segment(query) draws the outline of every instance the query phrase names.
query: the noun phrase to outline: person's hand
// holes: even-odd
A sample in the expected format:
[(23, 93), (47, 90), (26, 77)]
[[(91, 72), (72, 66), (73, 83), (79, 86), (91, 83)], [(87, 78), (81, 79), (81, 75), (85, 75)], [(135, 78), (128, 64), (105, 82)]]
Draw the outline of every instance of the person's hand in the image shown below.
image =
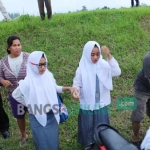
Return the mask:
[(75, 88), (73, 87), (69, 87), (69, 92), (70, 90), (71, 94), (74, 92)]
[(8, 80), (1, 80), (1, 82), (3, 85), (3, 86), (7, 88), (8, 87), (13, 86), (13, 84)]
[(112, 54), (111, 56), (109, 49), (106, 45), (103, 45), (101, 48), (102, 53), (105, 55), (106, 55), (107, 58), (110, 59), (112, 58)]
[(75, 88), (72, 94), (74, 99), (78, 100), (79, 98), (79, 90)]

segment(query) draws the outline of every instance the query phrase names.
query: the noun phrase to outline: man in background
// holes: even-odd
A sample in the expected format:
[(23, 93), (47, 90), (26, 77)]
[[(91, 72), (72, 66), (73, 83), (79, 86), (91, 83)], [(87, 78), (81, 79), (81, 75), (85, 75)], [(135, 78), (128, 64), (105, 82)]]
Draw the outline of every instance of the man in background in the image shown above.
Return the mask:
[(136, 78), (134, 82), (134, 95), (137, 101), (137, 108), (132, 112), (131, 117), (132, 124), (133, 130), (133, 143), (138, 146), (140, 146), (141, 142), (141, 140), (139, 136), (140, 126), (140, 124), (144, 117), (145, 112), (147, 111), (147, 115), (149, 113), (150, 115), (150, 109), (148, 106), (146, 111), (146, 105), (148, 101), (150, 98), (150, 50), (146, 55), (143, 60), (143, 65)]
[[(139, 0), (135, 0), (136, 2), (136, 7), (140, 6), (139, 5)], [(131, 6), (134, 7), (134, 0), (131, 0)]]
[(2, 14), (6, 20), (7, 21), (11, 21), (11, 19), (8, 14), (6, 9), (3, 4), (1, 0), (0, 1), (0, 10)]
[(51, 1), (52, 0), (38, 0), (38, 5), (41, 18), (43, 21), (45, 18), (44, 5), (45, 4), (47, 10), (47, 14), (49, 21), (51, 19), (52, 15)]

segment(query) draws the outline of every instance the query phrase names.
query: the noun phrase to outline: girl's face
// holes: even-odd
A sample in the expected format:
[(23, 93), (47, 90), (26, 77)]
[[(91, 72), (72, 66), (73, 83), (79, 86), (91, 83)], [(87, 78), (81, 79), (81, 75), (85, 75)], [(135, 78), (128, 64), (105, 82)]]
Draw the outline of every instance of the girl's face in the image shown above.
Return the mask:
[(41, 74), (42, 75), (45, 71), (47, 68), (47, 63), (45, 58), (43, 56), (40, 60), (39, 64), (38, 65), (39, 74)]
[(10, 54), (10, 57), (14, 58), (17, 57), (21, 54), (22, 47), (20, 41), (21, 40), (15, 39), (17, 40), (13, 40), (12, 44), (8, 49), (10, 52), (9, 56)]
[(96, 47), (94, 47), (91, 53), (91, 59), (94, 64), (97, 63), (98, 59), (99, 61), (100, 56), (100, 52), (98, 48)]

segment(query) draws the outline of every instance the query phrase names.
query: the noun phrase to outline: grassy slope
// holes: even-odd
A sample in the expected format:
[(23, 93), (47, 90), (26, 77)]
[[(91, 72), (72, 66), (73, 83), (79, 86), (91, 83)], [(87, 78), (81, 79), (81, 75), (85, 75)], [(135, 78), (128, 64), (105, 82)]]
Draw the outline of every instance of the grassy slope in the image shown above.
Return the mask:
[[(128, 96), (133, 94), (133, 87), (132, 89), (133, 82), (142, 64), (142, 60), (147, 51), (150, 49), (150, 32), (149, 28), (150, 24), (150, 7), (143, 7), (145, 8), (140, 8), (112, 10), (101, 10), (63, 14), (54, 14), (51, 22), (47, 21), (40, 21), (39, 17), (25, 15), (11, 22), (0, 22), (0, 53), (1, 57), (6, 56), (6, 40), (8, 36), (14, 34), (20, 36), (22, 41), (23, 50), (29, 52), (36, 50), (42, 50), (46, 52), (49, 62), (49, 68), (53, 73), (59, 85), (71, 85), (73, 77), (82, 53), (82, 49), (85, 43), (89, 40), (95, 40), (102, 45), (108, 45), (112, 53), (118, 61), (122, 70), (122, 75), (118, 78), (114, 78), (114, 89), (112, 92), (112, 100), (114, 105), (110, 109), (111, 123), (120, 131), (123, 136), (131, 140), (131, 123), (129, 119), (131, 111), (124, 111), (118, 112), (115, 105), (115, 101), (117, 97), (121, 97)], [(66, 123), (60, 125), (60, 147), (64, 150), (70, 150), (81, 149), (81, 146), (77, 144), (77, 124), (78, 102), (73, 100), (69, 93), (65, 93), (63, 97), (70, 113), (70, 117)], [(11, 109), (8, 101), (7, 100), (6, 91), (2, 89), (5, 108), (9, 115), (11, 128), (10, 126), (11, 139), (3, 140), (0, 136), (0, 146), (7, 150), (20, 150), (18, 144), (20, 137), (16, 121), (12, 116)], [(30, 130), (29, 122), (27, 117), (27, 126), (29, 134), (28, 146), (22, 149), (26, 150), (28, 149), (33, 150), (32, 136)], [(142, 124), (141, 136), (144, 136), (146, 130), (149, 124), (147, 119)]]

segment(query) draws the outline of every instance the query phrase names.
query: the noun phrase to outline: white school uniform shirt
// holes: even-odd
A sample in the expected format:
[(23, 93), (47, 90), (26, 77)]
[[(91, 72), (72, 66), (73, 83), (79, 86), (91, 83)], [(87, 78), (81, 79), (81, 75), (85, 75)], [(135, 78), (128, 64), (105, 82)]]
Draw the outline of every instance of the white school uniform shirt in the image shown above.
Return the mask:
[[(107, 89), (100, 81), (99, 79), (100, 95), (100, 101), (99, 105), (95, 105), (95, 98), (93, 101), (92, 99), (90, 103), (88, 103), (87, 104), (86, 99), (84, 99), (84, 94), (82, 88), (82, 82), (81, 71), (79, 67), (78, 67), (76, 71), (76, 74), (73, 80), (73, 87), (75, 87), (79, 90), (80, 96), (79, 94), (80, 99), (79, 97), (80, 103), (80, 108), (86, 110), (94, 110), (105, 107), (106, 106), (110, 104), (111, 102), (110, 90)], [(121, 70), (118, 63), (114, 57), (110, 58), (112, 59), (107, 60), (108, 63), (111, 69), (111, 73), (112, 77), (119, 76), (121, 74)]]
[(150, 126), (149, 129), (147, 131), (143, 141), (142, 142), (141, 146), (141, 150), (150, 150)]
[[(20, 88), (18, 87), (13, 91), (12, 96), (15, 100), (27, 107), (28, 107), (26, 103), (26, 101), (22, 93), (21, 92)], [(57, 93), (63, 93), (62, 86), (57, 85), (55, 79), (54, 80)], [(46, 100), (48, 99), (42, 99), (42, 103), (44, 107), (46, 105), (50, 103)], [(49, 111), (50, 110), (46, 111), (49, 112)]]

